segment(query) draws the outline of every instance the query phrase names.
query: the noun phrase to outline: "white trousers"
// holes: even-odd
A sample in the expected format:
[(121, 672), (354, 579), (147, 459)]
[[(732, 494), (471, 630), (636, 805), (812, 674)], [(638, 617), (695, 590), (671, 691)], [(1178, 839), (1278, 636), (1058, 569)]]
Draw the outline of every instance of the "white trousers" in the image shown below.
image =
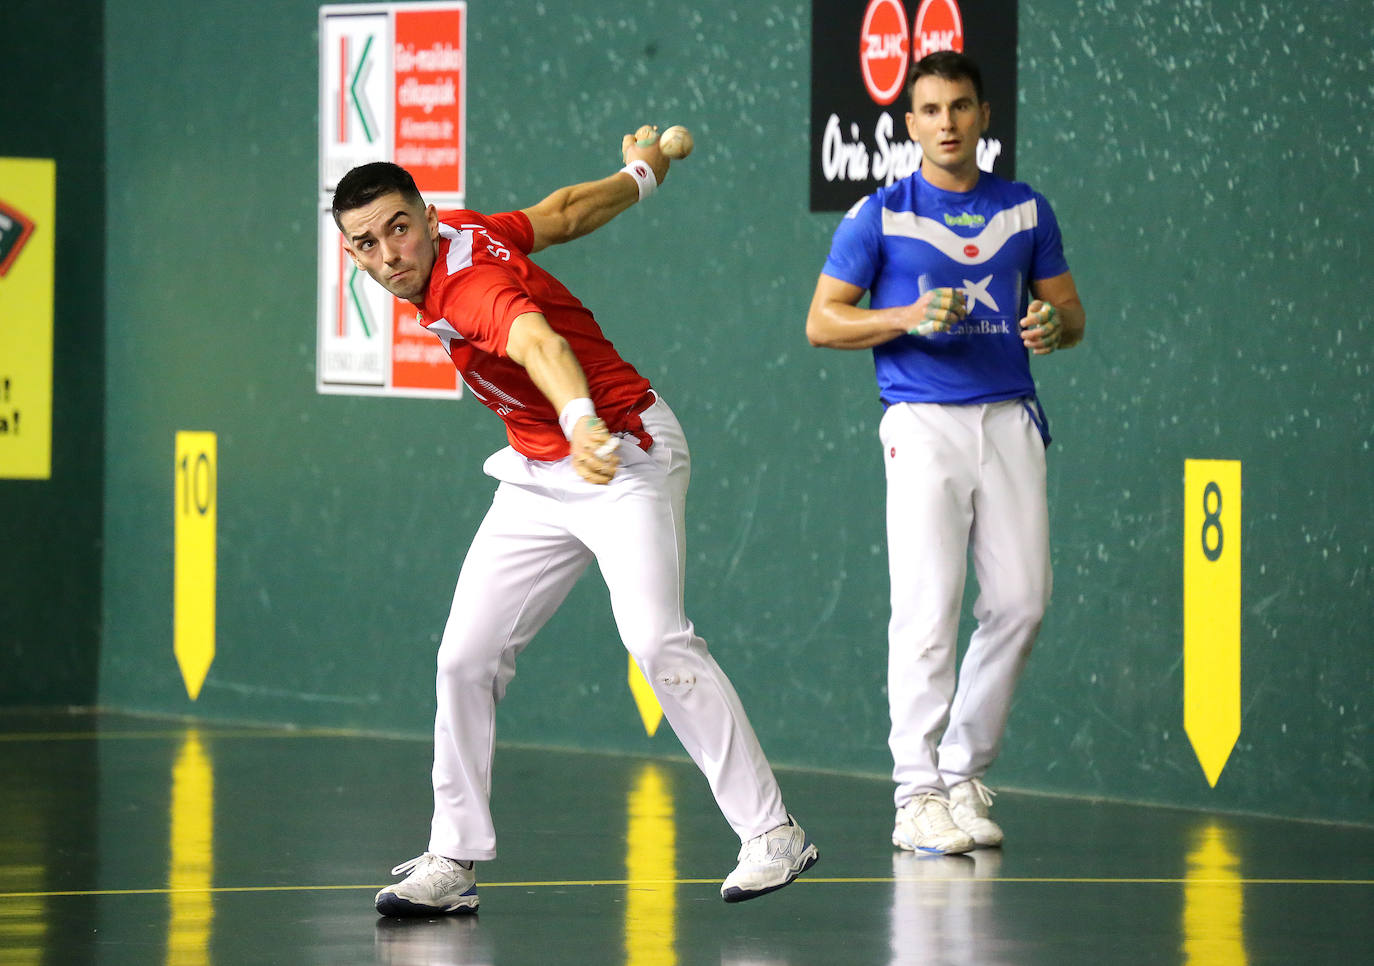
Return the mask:
[[(926, 791), (944, 793), (953, 784), (983, 775), (998, 753), (1016, 685), (1041, 624), (1051, 591), (1044, 443), (1022, 400), (977, 405), (895, 404), (885, 412), (880, 428), (887, 474), (887, 530), (891, 592), (888, 681), (896, 805)], [(977, 622), (956, 680), (957, 634), (970, 549), (979, 589), (973, 612)]]
[(788, 821), (778, 785), (735, 691), (684, 613), (685, 503), (691, 459), (682, 428), (661, 398), (640, 415), (655, 444), (646, 452), (624, 439), (619, 470), (608, 486), (591, 485), (577, 476), (569, 461), (532, 462), (508, 447), (489, 458), (483, 469), (501, 482), (462, 566), (438, 656), (433, 784), (435, 804), (428, 851), (460, 860), (485, 860), (496, 856), (496, 835), (489, 806), (496, 708), (514, 674), (516, 658), (561, 603), (594, 556), (609, 589), (613, 615), (623, 643), (643, 671), (680, 742), (705, 775), (725, 818), (743, 841)]

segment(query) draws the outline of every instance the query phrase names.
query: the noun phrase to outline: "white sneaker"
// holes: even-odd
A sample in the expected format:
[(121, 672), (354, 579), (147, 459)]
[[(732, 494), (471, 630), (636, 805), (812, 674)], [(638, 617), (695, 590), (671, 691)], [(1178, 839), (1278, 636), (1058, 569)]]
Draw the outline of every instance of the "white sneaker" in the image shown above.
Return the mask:
[(978, 846), (989, 847), (1001, 846), (1004, 837), (1002, 828), (987, 816), (995, 793), (975, 778), (954, 785), (949, 790), (952, 817), (956, 825), (971, 836)]
[(897, 811), (892, 839), (894, 845), (907, 850), (939, 854), (965, 853), (973, 849), (975, 844), (973, 837), (958, 827), (951, 817), (949, 800), (937, 794), (928, 792), (917, 796), (900, 806)]
[(476, 912), (479, 903), (473, 867), (465, 868), (454, 860), (428, 852), (392, 869), (390, 874), (410, 873), (403, 881), (384, 888), (377, 894), (375, 901), (377, 912), (387, 916), (428, 916), (459, 912)]
[(788, 884), (818, 860), (818, 850), (809, 840), (802, 829), (789, 814), (787, 823), (750, 839), (743, 844), (738, 854), (738, 865), (725, 880), (721, 889), (722, 898), (727, 902), (744, 901), (780, 889)]

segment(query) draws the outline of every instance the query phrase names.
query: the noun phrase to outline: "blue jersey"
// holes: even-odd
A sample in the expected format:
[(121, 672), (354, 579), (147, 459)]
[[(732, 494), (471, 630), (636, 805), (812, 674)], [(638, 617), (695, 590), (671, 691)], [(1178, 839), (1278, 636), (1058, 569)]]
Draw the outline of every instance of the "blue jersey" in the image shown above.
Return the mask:
[(1028, 352), (1021, 341), (1019, 323), (1029, 304), (1029, 283), (1067, 273), (1058, 224), (1047, 201), (1028, 186), (983, 172), (973, 191), (949, 192), (930, 185), (919, 171), (864, 198), (845, 215), (836, 231), (823, 273), (870, 291), (870, 308), (878, 309), (911, 304), (932, 288), (951, 287), (964, 291), (969, 316), (946, 333), (923, 336), (904, 335), (873, 348), (879, 391), (884, 402), (985, 403), (1034, 395)]

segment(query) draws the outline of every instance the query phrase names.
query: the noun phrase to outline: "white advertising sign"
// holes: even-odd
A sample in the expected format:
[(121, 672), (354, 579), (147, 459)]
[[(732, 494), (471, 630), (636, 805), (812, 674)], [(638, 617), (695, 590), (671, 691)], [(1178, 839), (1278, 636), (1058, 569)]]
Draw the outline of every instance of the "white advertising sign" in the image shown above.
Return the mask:
[(463, 207), (465, 187), (466, 3), (326, 5), (320, 8), (319, 169), (320, 210), (317, 339), (317, 388), (318, 392), (369, 395), (453, 397), (461, 394), (461, 382), (440, 343), (417, 323), (414, 305), (394, 298), (354, 265), (344, 250), (329, 208), (340, 177), (357, 165), (385, 159), (407, 168), (427, 201), (442, 209)]

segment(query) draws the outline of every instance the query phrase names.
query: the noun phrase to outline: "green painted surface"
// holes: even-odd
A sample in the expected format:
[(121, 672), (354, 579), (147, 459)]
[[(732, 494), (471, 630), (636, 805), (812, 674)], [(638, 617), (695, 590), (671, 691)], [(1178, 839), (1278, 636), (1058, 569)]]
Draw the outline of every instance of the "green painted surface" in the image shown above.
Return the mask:
[(34, 231), (55, 233), (55, 263), (52, 462), (50, 480), (0, 480), (0, 695), (0, 705), (92, 704), (96, 701), (101, 613), (102, 448), (104, 391), (104, 257), (100, 242), (104, 221), (103, 59), (102, 10), (100, 0), (78, 0), (60, 6), (31, 0), (7, 0), (0, 4), (0, 35), (6, 39), (0, 61), (0, 157), (47, 158), (56, 161), (56, 224), (40, 224)]
[[(994, 785), (1370, 822), (1371, 469), (1370, 320), (1362, 298), (1371, 271), (1370, 90), (1370, 19), (1366, 2), (1339, 0), (1293, 16), (1261, 3), (1090, 5), (1051, 0), (1022, 6), (1018, 170), (1054, 202), (1091, 322), (1082, 348), (1035, 363), (1057, 438), (1050, 467), (1056, 597), (1015, 708)], [(166, 0), (111, 0), (106, 5), (108, 411), (105, 465), (103, 704), (120, 708), (425, 733), (432, 717), (432, 659), (460, 559), (493, 490), (479, 463), (503, 438), (495, 419), (474, 404), (319, 396), (314, 391), (317, 7), (298, 1), (191, 7)], [(690, 503), (688, 610), (740, 691), (766, 749), (779, 762), (884, 774), (886, 577), (876, 399), (868, 357), (808, 348), (802, 320), (836, 219), (807, 212), (808, 6), (612, 2), (569, 5), (470, 5), (469, 204), (492, 211), (528, 205), (556, 186), (614, 171), (620, 135), (644, 120), (691, 125), (698, 147), (653, 200), (590, 238), (540, 257), (595, 311), (611, 337), (672, 402), (693, 441), (695, 476)], [(1245, 469), (1242, 737), (1216, 789), (1209, 789), (1182, 730), (1182, 483), (1185, 458), (1239, 458)], [(671, 734), (643, 737), (602, 587), (592, 575), (526, 654), (499, 719), (503, 739), (680, 755)], [(216, 431), (220, 443), (218, 653), (198, 703), (189, 704), (171, 658), (171, 450), (177, 429)]]

